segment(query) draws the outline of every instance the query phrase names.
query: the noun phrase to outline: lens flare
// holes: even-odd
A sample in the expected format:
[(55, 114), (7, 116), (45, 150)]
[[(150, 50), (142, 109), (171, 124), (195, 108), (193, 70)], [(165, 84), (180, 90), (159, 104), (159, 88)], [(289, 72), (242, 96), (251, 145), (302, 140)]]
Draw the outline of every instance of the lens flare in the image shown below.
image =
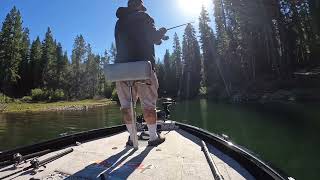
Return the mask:
[(209, 4), (213, 2), (210, 0), (178, 0), (178, 5), (180, 9), (181, 9), (184, 14), (189, 15), (199, 15), (201, 11), (202, 6), (206, 7), (208, 11)]

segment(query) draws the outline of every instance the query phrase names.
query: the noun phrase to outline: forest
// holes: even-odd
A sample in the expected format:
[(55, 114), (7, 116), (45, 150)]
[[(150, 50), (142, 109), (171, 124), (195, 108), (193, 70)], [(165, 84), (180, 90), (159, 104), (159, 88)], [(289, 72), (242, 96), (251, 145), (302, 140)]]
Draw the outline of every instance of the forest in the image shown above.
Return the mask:
[[(307, 101), (320, 100), (318, 95), (320, 82), (319, 78), (320, 72), (319, 62), (320, 58), (320, 40), (319, 36), (320, 16), (320, 2), (315, 0), (259, 0), (255, 1), (249, 0), (213, 0), (214, 6), (214, 17), (210, 17), (207, 11), (204, 7), (199, 18), (199, 35), (191, 24), (186, 27), (181, 44), (176, 34), (174, 38), (173, 53), (167, 51), (162, 64), (159, 59), (157, 69), (161, 86), (160, 93), (187, 99), (202, 96), (217, 100), (230, 100), (234, 102), (255, 101)], [(212, 28), (213, 21), (216, 26)]]
[(70, 58), (62, 46), (53, 36), (53, 33), (49, 27), (43, 40), (38, 37), (31, 42), (29, 38), (29, 28), (23, 27), (22, 20), (22, 16), (17, 8), (13, 7), (4, 20), (0, 34), (0, 91), (6, 96), (16, 98), (21, 98), (26, 100), (43, 101), (75, 100), (92, 98), (96, 96), (111, 97), (113, 89), (113, 85), (106, 82), (102, 71), (104, 64), (112, 62), (116, 52), (115, 47), (112, 43), (110, 50), (106, 50), (103, 56), (98, 55), (93, 53), (90, 44), (86, 42), (83, 36), (79, 35), (75, 37), (72, 53)]
[[(238, 102), (268, 100), (320, 100), (320, 96), (316, 92), (320, 90), (319, 82), (320, 68), (319, 64), (320, 56), (320, 3), (316, 0), (240, 0), (213, 0), (214, 6), (214, 15), (212, 18), (204, 7), (199, 17), (199, 23), (194, 26), (190, 24), (186, 27), (181, 41), (177, 33), (173, 38), (173, 52), (167, 50), (165, 56), (157, 61), (156, 68), (160, 85), (159, 92), (161, 96), (168, 96), (183, 99), (202, 97), (218, 100), (229, 100)], [(31, 41), (29, 37), (29, 29), (23, 26), (22, 15), (17, 8), (13, 7), (2, 24), (0, 34), (0, 93), (4, 96), (23, 99), (52, 101), (84, 99), (93, 98), (99, 96), (110, 98), (115, 94), (114, 85), (105, 81), (102, 69), (105, 64), (113, 63), (116, 56), (116, 49), (114, 45), (102, 55), (94, 54), (90, 45), (81, 34), (75, 37), (71, 57), (66, 53), (59, 41), (54, 38), (53, 33), (48, 26), (44, 39), (37, 38)]]

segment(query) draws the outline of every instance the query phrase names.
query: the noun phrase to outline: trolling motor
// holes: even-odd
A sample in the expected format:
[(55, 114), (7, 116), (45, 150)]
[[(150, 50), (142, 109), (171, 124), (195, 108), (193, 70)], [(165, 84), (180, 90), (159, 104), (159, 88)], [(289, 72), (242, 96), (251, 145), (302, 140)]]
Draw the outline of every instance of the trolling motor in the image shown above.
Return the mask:
[[(165, 131), (172, 130), (176, 128), (174, 124), (169, 120), (170, 116), (170, 107), (175, 104), (175, 101), (171, 98), (163, 98), (158, 100), (161, 102), (158, 102), (162, 105), (162, 109), (161, 110), (157, 108), (156, 113), (157, 111), (157, 120), (158, 118), (157, 125), (157, 130), (158, 134), (162, 132), (160, 131)], [(143, 141), (149, 140), (149, 135), (147, 132), (147, 127), (143, 114), (139, 114), (141, 115), (137, 116), (137, 125), (140, 132), (141, 130), (141, 132), (138, 136), (139, 140), (145, 140)]]
[[(161, 105), (162, 105), (162, 109), (161, 110), (157, 108), (157, 116), (158, 120), (160, 120), (164, 122), (168, 120), (170, 117), (171, 112), (170, 111), (170, 107), (176, 103), (172, 98), (163, 98), (159, 100)], [(137, 116), (137, 123), (141, 123), (139, 124), (145, 123), (145, 121), (143, 115), (144, 114), (141, 114)]]
[(176, 104), (175, 100), (174, 100), (171, 98), (163, 98), (165, 99), (162, 99), (166, 101), (162, 102), (163, 112), (165, 112), (165, 119), (171, 118), (170, 117), (170, 109), (169, 109), (172, 105)]

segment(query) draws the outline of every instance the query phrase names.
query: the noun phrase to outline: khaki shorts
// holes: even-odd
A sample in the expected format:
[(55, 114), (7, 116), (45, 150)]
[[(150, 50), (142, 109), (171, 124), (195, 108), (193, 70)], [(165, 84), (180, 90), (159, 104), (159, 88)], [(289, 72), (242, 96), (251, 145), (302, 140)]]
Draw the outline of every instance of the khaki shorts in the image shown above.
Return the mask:
[[(137, 82), (134, 84), (133, 89), (133, 98), (135, 104), (138, 98), (139, 98), (143, 109), (156, 109), (156, 104), (158, 97), (158, 90), (159, 86), (157, 77), (155, 72), (153, 72), (151, 78), (151, 82), (149, 81), (147, 85), (143, 80), (143, 83)], [(118, 96), (120, 101), (121, 107), (121, 109), (126, 109), (130, 108), (130, 93), (128, 84), (125, 82), (116, 82), (116, 88)]]

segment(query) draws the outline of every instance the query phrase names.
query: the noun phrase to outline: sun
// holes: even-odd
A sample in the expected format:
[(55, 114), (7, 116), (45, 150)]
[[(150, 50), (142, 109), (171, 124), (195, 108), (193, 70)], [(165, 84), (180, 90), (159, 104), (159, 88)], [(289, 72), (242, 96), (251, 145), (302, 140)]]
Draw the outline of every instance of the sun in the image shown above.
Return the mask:
[(182, 12), (188, 15), (199, 15), (201, 11), (202, 6), (209, 7), (210, 3), (212, 3), (212, 0), (176, 0), (178, 1), (178, 5)]

